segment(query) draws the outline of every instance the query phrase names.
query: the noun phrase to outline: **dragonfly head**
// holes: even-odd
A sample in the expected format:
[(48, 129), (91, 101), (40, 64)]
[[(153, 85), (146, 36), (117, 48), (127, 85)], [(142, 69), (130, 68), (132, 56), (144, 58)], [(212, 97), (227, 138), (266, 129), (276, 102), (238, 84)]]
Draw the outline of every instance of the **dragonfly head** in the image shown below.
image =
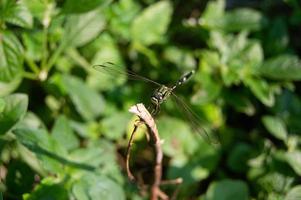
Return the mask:
[(163, 101), (163, 97), (161, 93), (156, 92), (155, 91), (151, 97), (151, 102), (156, 105), (161, 104)]
[(163, 103), (168, 97), (171, 94), (172, 90), (172, 89), (166, 86), (162, 85), (160, 88), (156, 89), (151, 97), (151, 102), (156, 105)]

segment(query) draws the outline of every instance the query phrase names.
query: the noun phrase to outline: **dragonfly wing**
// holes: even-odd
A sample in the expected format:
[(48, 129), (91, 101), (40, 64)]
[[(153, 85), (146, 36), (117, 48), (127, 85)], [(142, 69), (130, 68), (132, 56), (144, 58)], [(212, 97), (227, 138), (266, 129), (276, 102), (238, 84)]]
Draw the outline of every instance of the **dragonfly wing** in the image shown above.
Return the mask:
[(214, 132), (210, 132), (210, 135), (208, 132), (201, 124), (202, 120), (203, 121), (191, 108), (179, 97), (173, 93), (172, 94), (172, 98), (179, 108), (184, 114), (187, 120), (189, 120), (189, 122), (194, 131), (196, 132), (203, 137), (205, 141), (206, 141), (210, 144), (212, 144), (216, 145), (220, 143), (218, 137)]
[(137, 74), (134, 72), (125, 68), (123, 68), (113, 63), (109, 62), (105, 62), (105, 63), (97, 65), (95, 65), (92, 67), (96, 70), (109, 75), (113, 77), (114, 78), (116, 78), (116, 76), (124, 76), (129, 78), (130, 79), (135, 80), (139, 80), (147, 82), (154, 84), (158, 86), (160, 86), (162, 85), (152, 80)]

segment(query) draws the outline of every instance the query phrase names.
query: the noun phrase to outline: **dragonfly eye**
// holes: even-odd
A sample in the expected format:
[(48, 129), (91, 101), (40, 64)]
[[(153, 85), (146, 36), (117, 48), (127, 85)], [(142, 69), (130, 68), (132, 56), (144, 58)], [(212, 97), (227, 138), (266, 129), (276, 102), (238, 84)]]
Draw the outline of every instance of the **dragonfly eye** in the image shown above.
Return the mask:
[(151, 97), (151, 102), (156, 103), (158, 102), (157, 98), (154, 96)]

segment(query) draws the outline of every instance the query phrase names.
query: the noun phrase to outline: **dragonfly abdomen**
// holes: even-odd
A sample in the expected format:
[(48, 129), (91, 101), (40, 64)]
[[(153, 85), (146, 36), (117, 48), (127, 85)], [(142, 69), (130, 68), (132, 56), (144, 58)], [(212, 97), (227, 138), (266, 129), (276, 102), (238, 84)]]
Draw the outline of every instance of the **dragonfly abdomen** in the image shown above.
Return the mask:
[(188, 81), (195, 72), (194, 70), (191, 71), (183, 75), (176, 83), (172, 88), (173, 90), (177, 87)]

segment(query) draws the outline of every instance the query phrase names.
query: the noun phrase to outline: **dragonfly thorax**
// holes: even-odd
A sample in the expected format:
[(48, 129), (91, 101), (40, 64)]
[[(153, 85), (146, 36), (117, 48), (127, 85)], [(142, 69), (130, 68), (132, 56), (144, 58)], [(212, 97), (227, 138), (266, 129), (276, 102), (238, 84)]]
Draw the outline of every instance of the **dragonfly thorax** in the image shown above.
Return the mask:
[(166, 86), (162, 85), (162, 86), (156, 89), (151, 97), (151, 102), (156, 105), (159, 105), (165, 101), (170, 95), (172, 91), (172, 88), (170, 88)]

